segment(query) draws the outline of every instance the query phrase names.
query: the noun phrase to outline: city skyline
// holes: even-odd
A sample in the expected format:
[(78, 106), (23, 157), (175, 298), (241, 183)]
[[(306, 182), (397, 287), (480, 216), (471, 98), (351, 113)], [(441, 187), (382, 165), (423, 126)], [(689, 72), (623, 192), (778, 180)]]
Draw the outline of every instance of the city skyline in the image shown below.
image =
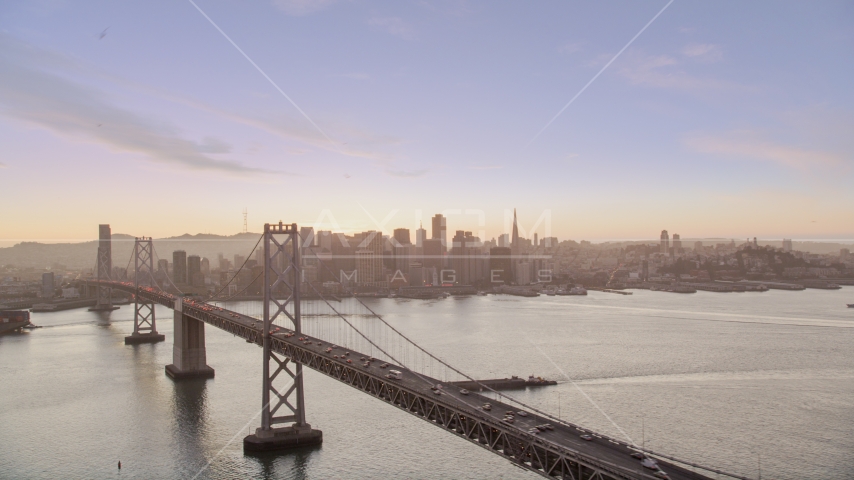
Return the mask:
[[(691, 5), (667, 2), (602, 4), (400, 4), (379, 6), (360, 2), (275, 2), (242, 6), (210, 1), (196, 4), (277, 86), (273, 86), (190, 2), (150, 7), (119, 3), (75, 8), (61, 2), (8, 2), (2, 6), (0, 64), (7, 79), (0, 88), (0, 138), (6, 148), (0, 162), (0, 183), (8, 198), (27, 198), (38, 187), (34, 202), (2, 202), (4, 228), (0, 239), (91, 239), (89, 224), (110, 223), (116, 231), (163, 237), (199, 232), (227, 234), (241, 230), (243, 209), (248, 208), (250, 231), (277, 220), (311, 225), (322, 210), (332, 210), (345, 231), (365, 231), (396, 208), (414, 231), (416, 211), (483, 210), (492, 236), (502, 228), (504, 210), (516, 207), (525, 219), (551, 209), (555, 237), (597, 240), (653, 237), (660, 228), (676, 225), (688, 237), (854, 239), (854, 195), (851, 191), (854, 111), (850, 88), (852, 37), (850, 5), (832, 2), (819, 9), (795, 2), (775, 4), (773, 19), (762, 4)], [(657, 13), (662, 12), (620, 55), (616, 55)], [(284, 191), (305, 201), (291, 205), (281, 200)], [(147, 185), (144, 196), (129, 195), (132, 185)]]

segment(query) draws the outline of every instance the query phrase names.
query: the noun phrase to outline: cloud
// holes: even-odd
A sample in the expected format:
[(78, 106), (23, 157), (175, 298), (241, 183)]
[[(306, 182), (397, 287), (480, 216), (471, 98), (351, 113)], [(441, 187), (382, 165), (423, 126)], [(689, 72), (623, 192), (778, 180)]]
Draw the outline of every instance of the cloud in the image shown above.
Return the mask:
[(469, 166), (468, 168), (472, 170), (490, 170), (503, 169), (504, 167), (505, 166), (495, 165), (491, 165), (489, 166)]
[(690, 44), (683, 47), (681, 52), (683, 55), (705, 62), (715, 62), (723, 59), (723, 52), (719, 46), (711, 44)]
[(386, 172), (388, 174), (396, 177), (407, 178), (415, 178), (424, 176), (429, 171), (425, 169), (421, 170), (408, 171), (398, 170), (393, 170), (387, 169)]
[(744, 89), (744, 87), (720, 80), (697, 77), (686, 72), (681, 68), (681, 64), (676, 58), (666, 55), (646, 55), (634, 52), (627, 56), (625, 65), (618, 72), (633, 84), (651, 87), (687, 90), (732, 89)]
[(289, 15), (300, 16), (311, 14), (327, 8), (335, 2), (335, 0), (273, 0), (272, 4), (285, 13)]
[[(200, 142), (182, 138), (177, 128), (166, 122), (146, 117), (111, 103), (104, 92), (42, 69), (43, 63), (35, 67), (30, 60), (43, 60), (51, 56), (44, 54), (28, 56), (35, 50), (4, 35), (0, 34), (0, 75), (5, 79), (0, 84), (0, 114), (48, 129), (58, 134), (75, 138), (85, 137), (107, 146), (115, 151), (141, 153), (156, 161), (192, 169), (237, 173), (272, 173), (267, 170), (247, 166), (231, 160), (214, 158), (208, 155), (229, 153), (232, 147), (219, 139), (208, 137)], [(61, 63), (53, 63), (48, 66), (61, 66)]]
[(582, 50), (583, 42), (576, 42), (574, 43), (569, 43), (562, 46), (558, 48), (558, 52), (564, 54), (571, 54)]
[(335, 74), (331, 76), (335, 77), (339, 77), (348, 78), (356, 80), (366, 80), (370, 79), (370, 75), (365, 73), (347, 73), (345, 74)]
[(407, 40), (413, 39), (415, 32), (408, 24), (398, 17), (387, 17), (383, 18), (371, 18), (368, 23), (373, 26), (383, 30), (391, 34)]
[(7, 168), (7, 165), (1, 162), (0, 163), (0, 168)]
[(702, 153), (738, 157), (756, 160), (773, 162), (787, 167), (805, 170), (815, 167), (841, 167), (845, 162), (845, 156), (832, 152), (807, 149), (795, 146), (780, 144), (767, 139), (756, 132), (743, 130), (715, 136), (703, 135), (688, 136), (685, 140), (685, 144), (695, 151)]

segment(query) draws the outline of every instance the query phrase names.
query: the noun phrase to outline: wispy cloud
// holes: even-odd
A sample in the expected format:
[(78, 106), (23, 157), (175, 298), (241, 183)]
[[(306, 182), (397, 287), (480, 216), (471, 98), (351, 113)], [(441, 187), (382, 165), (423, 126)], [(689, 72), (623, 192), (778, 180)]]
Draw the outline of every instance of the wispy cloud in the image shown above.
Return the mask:
[(784, 144), (767, 139), (758, 132), (745, 130), (726, 133), (722, 135), (695, 135), (685, 138), (685, 144), (696, 152), (747, 159), (772, 162), (783, 166), (805, 170), (815, 167), (839, 167), (845, 163), (845, 157), (837, 153), (819, 150), (812, 150), (796, 146)]
[(723, 51), (719, 46), (712, 44), (688, 44), (681, 51), (682, 54), (693, 59), (705, 62), (716, 62), (723, 59)]
[(385, 17), (381, 18), (373, 18), (369, 20), (369, 24), (377, 28), (385, 31), (391, 34), (407, 40), (412, 40), (416, 34), (413, 28), (399, 17)]
[(273, 0), (272, 4), (287, 15), (300, 16), (311, 14), (325, 9), (336, 2), (334, 0)]
[(0, 168), (7, 168), (7, 165), (1, 162), (0, 163)]
[(404, 178), (414, 178), (421, 177), (427, 174), (428, 170), (425, 169), (421, 170), (414, 170), (410, 171), (400, 170), (395, 170), (387, 169), (386, 173), (392, 176)]
[(568, 43), (563, 45), (558, 48), (558, 52), (564, 54), (570, 54), (581, 51), (582, 49), (583, 42), (577, 42), (573, 43)]
[(343, 74), (334, 74), (330, 76), (335, 77), (339, 77), (352, 79), (357, 80), (367, 80), (371, 78), (369, 74), (365, 73), (345, 73)]
[[(39, 52), (35, 55), (28, 55), (36, 50), (6, 35), (0, 34), (0, 74), (5, 79), (0, 84), (0, 114), (48, 129), (58, 134), (78, 139), (82, 138), (102, 144), (115, 151), (141, 153), (156, 161), (192, 169), (237, 173), (272, 173), (268, 170), (248, 166), (235, 161), (210, 156), (230, 152), (231, 146), (219, 139), (208, 137), (200, 141), (184, 138), (176, 127), (165, 121), (145, 116), (113, 103), (105, 92), (44, 69), (45, 65), (39, 61), (56, 57), (46, 52)], [(47, 65), (55, 69), (66, 66), (67, 60)]]
[(683, 69), (679, 60), (669, 55), (647, 55), (636, 51), (628, 55), (626, 63), (618, 72), (633, 84), (651, 87), (687, 90), (718, 89), (744, 89), (744, 87), (722, 80), (698, 77), (687, 72)]

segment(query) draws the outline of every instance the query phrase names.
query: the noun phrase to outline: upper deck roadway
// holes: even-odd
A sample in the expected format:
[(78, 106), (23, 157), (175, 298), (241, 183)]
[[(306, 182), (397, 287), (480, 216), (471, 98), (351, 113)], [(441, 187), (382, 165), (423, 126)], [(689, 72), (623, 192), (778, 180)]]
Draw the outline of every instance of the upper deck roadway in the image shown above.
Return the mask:
[[(670, 478), (676, 480), (689, 480), (710, 478), (660, 459), (658, 464), (668, 477), (657, 477), (652, 470), (643, 468), (639, 460), (630, 455), (638, 450), (625, 443), (566, 422), (560, 422), (529, 412), (524, 416), (516, 414), (513, 424), (503, 421), (506, 411), (519, 412), (520, 408), (471, 392), (464, 396), (458, 386), (444, 384), (437, 394), (430, 388), (441, 382), (392, 364), (386, 369), (381, 368), (382, 361), (371, 362), (366, 368), (360, 358), (369, 356), (352, 351), (345, 355), (346, 350), (316, 338), (295, 335), (290, 330), (274, 327), (271, 337), (271, 348), (276, 352), (388, 403), (506, 458), (521, 468), (532, 471), (549, 478), (585, 479), (643, 479)], [(221, 329), (261, 346), (263, 321), (205, 303), (179, 297), (151, 288), (140, 288), (139, 298), (175, 309), (176, 301), (183, 301), (182, 310), (183, 314)], [(113, 288), (135, 294), (133, 283), (104, 282)], [(403, 372), (400, 381), (385, 377), (391, 368)], [(533, 434), (528, 430), (542, 424), (551, 424), (554, 428)], [(592, 440), (584, 441), (581, 434), (591, 434)], [(483, 410), (484, 403), (491, 403), (491, 411)]]

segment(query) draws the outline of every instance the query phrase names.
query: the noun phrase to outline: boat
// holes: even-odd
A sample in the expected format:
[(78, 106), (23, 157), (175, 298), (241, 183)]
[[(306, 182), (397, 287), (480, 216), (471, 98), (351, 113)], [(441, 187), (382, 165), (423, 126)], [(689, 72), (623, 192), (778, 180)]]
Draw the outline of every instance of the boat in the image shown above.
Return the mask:
[(30, 324), (30, 316), (28, 311), (23, 310), (0, 310), (0, 334), (8, 333), (17, 331)]

